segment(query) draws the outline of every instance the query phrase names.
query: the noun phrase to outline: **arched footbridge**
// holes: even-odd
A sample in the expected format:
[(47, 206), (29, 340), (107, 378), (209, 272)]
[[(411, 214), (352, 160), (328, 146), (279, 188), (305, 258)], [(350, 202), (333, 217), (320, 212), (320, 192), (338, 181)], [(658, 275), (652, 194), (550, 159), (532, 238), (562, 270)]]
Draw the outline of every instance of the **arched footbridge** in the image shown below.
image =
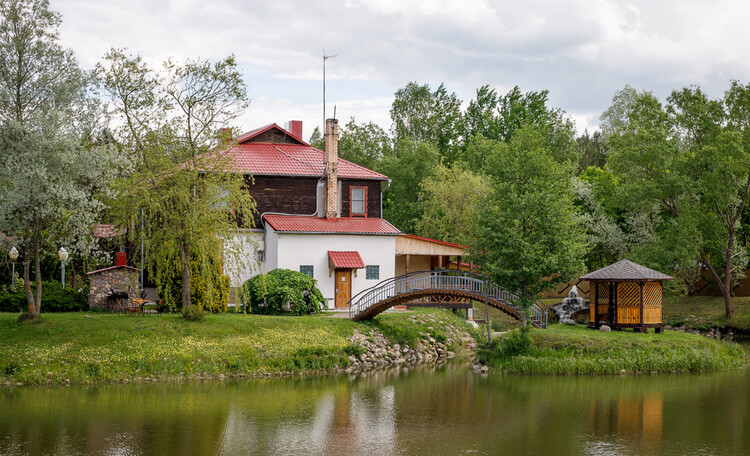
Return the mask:
[[(481, 274), (453, 270), (414, 272), (382, 281), (373, 287), (360, 292), (349, 301), (349, 317), (355, 321), (367, 320), (396, 305), (418, 302), (427, 306), (433, 301), (435, 305), (446, 300), (470, 300), (482, 302), (486, 300), (487, 304), (498, 309), (512, 317), (521, 320), (523, 313), (518, 304), (519, 300), (518, 296), (489, 281), (484, 280)], [(538, 300), (527, 309), (528, 320), (537, 328), (546, 328), (548, 308)]]

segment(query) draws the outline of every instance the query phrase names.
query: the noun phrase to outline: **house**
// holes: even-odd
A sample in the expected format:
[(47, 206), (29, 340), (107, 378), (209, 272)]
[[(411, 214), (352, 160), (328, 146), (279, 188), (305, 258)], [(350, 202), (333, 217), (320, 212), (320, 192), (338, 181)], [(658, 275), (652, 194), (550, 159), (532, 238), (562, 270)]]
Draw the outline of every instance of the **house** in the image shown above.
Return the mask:
[(448, 256), (454, 256), (459, 265), (465, 247), (414, 236), (406, 236), (382, 217), (382, 194), (391, 181), (386, 176), (338, 157), (338, 121), (329, 118), (326, 122), (326, 151), (317, 150), (302, 139), (302, 121), (290, 121), (287, 128), (271, 124), (246, 133), (234, 139), (224, 150), (233, 161), (233, 169), (248, 174), (248, 187), (258, 206), (253, 229), (240, 231), (225, 243), (225, 272), (229, 275), (233, 287), (239, 286), (251, 276), (278, 268), (297, 270), (315, 278), (329, 308), (346, 308), (351, 297), (383, 280), (409, 271), (439, 269), (447, 266)]

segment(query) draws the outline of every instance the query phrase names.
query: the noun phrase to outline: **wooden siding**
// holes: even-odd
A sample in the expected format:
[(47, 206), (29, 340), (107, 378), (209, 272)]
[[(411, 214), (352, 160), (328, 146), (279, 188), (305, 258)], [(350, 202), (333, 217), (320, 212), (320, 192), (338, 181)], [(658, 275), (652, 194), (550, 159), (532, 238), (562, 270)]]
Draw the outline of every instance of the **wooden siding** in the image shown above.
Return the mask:
[(644, 324), (655, 324), (662, 323), (662, 284), (657, 282), (648, 282), (644, 284), (643, 296), (644, 310), (643, 314)]
[(254, 176), (254, 185), (249, 186), (251, 194), (256, 201), (257, 211), (255, 218), (255, 227), (261, 227), (260, 215), (266, 212), (273, 212), (306, 215), (312, 215), (316, 210), (316, 194), (318, 178), (265, 176)]
[(420, 239), (404, 236), (400, 236), (396, 238), (396, 255), (403, 255), (408, 254), (415, 255), (428, 255), (433, 256), (437, 255), (450, 256), (461, 256), (468, 253), (463, 248), (438, 242), (434, 242), (424, 239)]
[[(260, 215), (266, 212), (274, 212), (288, 214), (311, 215), (316, 211), (316, 197), (318, 177), (293, 177), (256, 175), (252, 186), (247, 180), (250, 193), (257, 203), (257, 213), (254, 219), (255, 227), (260, 227)], [(367, 187), (367, 217), (374, 218), (381, 218), (380, 205), (380, 181), (356, 180), (341, 180), (341, 217), (349, 217), (349, 186)]]
[(301, 143), (294, 138), (275, 129), (272, 129), (252, 138), (244, 142), (247, 143), (276, 143), (299, 144)]
[(340, 209), (342, 217), (350, 217), (350, 187), (367, 187), (367, 193), (366, 210), (368, 218), (381, 218), (380, 205), (381, 185), (381, 181), (363, 180), (347, 180), (341, 179), (341, 207)]
[(618, 324), (641, 324), (640, 287), (637, 283), (627, 282), (622, 282), (617, 284), (617, 308), (616, 315)]

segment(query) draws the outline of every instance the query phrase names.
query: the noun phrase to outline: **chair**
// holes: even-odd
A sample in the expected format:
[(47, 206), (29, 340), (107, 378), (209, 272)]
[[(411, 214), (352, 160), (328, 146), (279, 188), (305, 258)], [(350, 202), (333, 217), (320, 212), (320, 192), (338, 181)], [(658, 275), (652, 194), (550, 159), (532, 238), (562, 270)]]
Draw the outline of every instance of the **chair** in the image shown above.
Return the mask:
[(109, 293), (107, 297), (108, 309), (111, 312), (117, 311), (118, 313), (124, 310), (128, 310), (128, 301), (129, 295), (127, 290), (123, 290), (112, 288), (110, 288)]
[[(160, 314), (156, 308), (156, 302), (146, 299), (146, 290), (141, 291), (141, 297), (137, 298), (133, 298), (132, 302), (136, 306), (140, 315)], [(146, 307), (151, 307), (147, 310)]]

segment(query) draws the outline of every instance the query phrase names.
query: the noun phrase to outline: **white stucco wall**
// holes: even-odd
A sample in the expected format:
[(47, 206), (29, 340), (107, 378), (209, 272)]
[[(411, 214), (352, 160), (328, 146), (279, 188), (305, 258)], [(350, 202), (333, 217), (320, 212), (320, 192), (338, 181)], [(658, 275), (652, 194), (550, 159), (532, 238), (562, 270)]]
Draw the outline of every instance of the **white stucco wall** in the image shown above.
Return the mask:
[(330, 308), (334, 308), (335, 284), (335, 274), (329, 271), (328, 251), (358, 251), (366, 265), (378, 265), (380, 274), (378, 280), (366, 280), (366, 269), (359, 269), (352, 276), (352, 297), (361, 291), (373, 286), (382, 280), (395, 276), (395, 236), (311, 234), (299, 234), (277, 233), (268, 225), (264, 243), (264, 261), (258, 264), (256, 251), (263, 242), (263, 231), (246, 231), (238, 232), (224, 243), (225, 253), (224, 272), (230, 277), (231, 287), (238, 287), (251, 277), (261, 272), (266, 273), (277, 268), (283, 268), (299, 271), (301, 265), (312, 265), (314, 269), (314, 277)]
[(264, 258), (263, 267), (263, 273), (267, 273), (278, 267), (278, 248), (279, 236), (272, 227), (267, 225), (266, 229)]
[(262, 243), (263, 231), (254, 231), (244, 230), (233, 233), (235, 234), (224, 242), (224, 272), (230, 279), (230, 286), (235, 288), (239, 286), (251, 277), (258, 274), (263, 266), (259, 263), (256, 251)]
[[(276, 236), (278, 240), (278, 254), (276, 267), (299, 271), (300, 265), (312, 265), (314, 269), (314, 277), (330, 308), (334, 308), (335, 282), (335, 274), (329, 272), (328, 251), (358, 251), (366, 265), (379, 265), (380, 276), (379, 280), (366, 280), (365, 268), (357, 270), (356, 277), (352, 275), (352, 297), (363, 290), (372, 287), (382, 280), (395, 276), (395, 236), (359, 235), (296, 234), (281, 233)], [(268, 242), (268, 235), (266, 246), (270, 250)]]

